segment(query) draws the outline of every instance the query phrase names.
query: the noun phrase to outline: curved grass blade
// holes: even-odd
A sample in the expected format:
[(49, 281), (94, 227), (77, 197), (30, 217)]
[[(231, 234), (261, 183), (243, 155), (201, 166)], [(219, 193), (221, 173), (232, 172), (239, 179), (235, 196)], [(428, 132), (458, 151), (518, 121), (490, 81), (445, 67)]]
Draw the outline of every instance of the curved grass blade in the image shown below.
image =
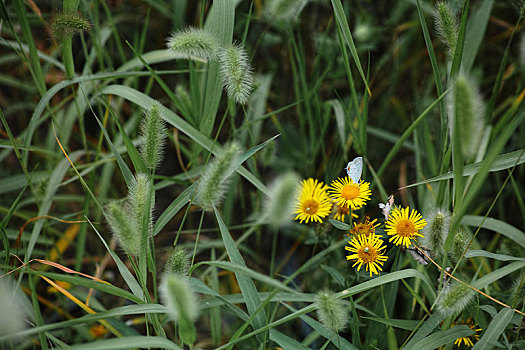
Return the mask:
[(127, 285), (135, 296), (144, 301), (144, 294), (139, 284), (128, 269), (124, 264), (120, 258), (112, 251), (98, 231), (89, 219), (86, 216), (86, 219), (99, 237), (106, 249), (110, 254), (115, 262), (119, 271)]
[(521, 246), (525, 248), (525, 233), (521, 231), (515, 227), (503, 221), (496, 219), (488, 217), (477, 216), (469, 215), (465, 215), (462, 220), (461, 224), (469, 226), (480, 227), (499, 233), (508, 238), (512, 240)]
[[(213, 153), (216, 155), (220, 154), (221, 149), (220, 145), (216, 144), (172, 111), (162, 105), (158, 106), (162, 109), (164, 118), (169, 123), (198, 143), (209, 151), (213, 149)], [(100, 93), (103, 94), (111, 94), (119, 96), (132, 102), (144, 109), (150, 109), (155, 100), (144, 94), (134, 89), (121, 85), (111, 85), (102, 89)], [(238, 173), (244, 177), (263, 193), (269, 196), (269, 192), (266, 186), (259, 181), (254, 175), (247, 171), (244, 167), (240, 166), (237, 170)]]
[(151, 348), (158, 348), (178, 350), (183, 350), (178, 346), (166, 338), (151, 336), (128, 336), (121, 338), (100, 340), (93, 342), (71, 346), (67, 349), (76, 350), (106, 350), (121, 349), (144, 348), (150, 349)]
[[(355, 294), (386, 284), (405, 278), (409, 278), (413, 277), (417, 278), (421, 278), (424, 282), (432, 287), (432, 284), (428, 277), (416, 270), (412, 269), (407, 269), (386, 274), (344, 290), (336, 294), (335, 297), (340, 298), (350, 297)], [(266, 325), (262, 328), (253, 331), (215, 349), (219, 350), (227, 348), (234, 344), (247, 339), (267, 330), (295, 319), (307, 313), (315, 311), (316, 307), (313, 303), (290, 314)]]
[(380, 177), (392, 160), (399, 150), (403, 145), (408, 138), (415, 129), (438, 103), (443, 99), (450, 90), (447, 90), (442, 94), (427, 107), (412, 123), (399, 138), (392, 148), (390, 150), (377, 172), (377, 176)]
[(426, 337), (443, 321), (444, 317), (441, 313), (435, 312), (437, 313), (432, 314), (428, 320), (427, 319), (406, 345), (403, 349), (408, 350), (413, 348), (418, 349), (414, 346)]
[(198, 183), (199, 182), (195, 182), (183, 191), (164, 211), (159, 217), (156, 221), (153, 228), (153, 234), (157, 235), (167, 224), (186, 204), (190, 202)]
[(32, 139), (40, 118), (44, 110), (53, 97), (60, 91), (65, 88), (72, 85), (88, 81), (96, 80), (113, 79), (128, 77), (147, 76), (151, 74), (148, 72), (109, 72), (83, 76), (60, 82), (51, 87), (42, 97), (35, 108), (26, 129), (24, 137), (24, 149), (22, 153), (22, 158), (25, 166), (27, 166), (28, 156)]
[(28, 336), (41, 332), (45, 332), (60, 329), (65, 329), (72, 326), (84, 324), (108, 318), (133, 315), (138, 315), (148, 313), (166, 313), (166, 307), (158, 304), (142, 304), (140, 305), (130, 305), (118, 307), (111, 310), (88, 315), (65, 321), (53, 323), (42, 326), (31, 328), (12, 334), (0, 337), (0, 342), (13, 338)]
[(477, 11), (473, 14), (468, 22), (465, 40), (465, 49), (463, 54), (462, 67), (466, 72), (470, 72), (477, 54), (481, 45), (490, 16), (491, 11), (495, 0), (487, 0), (482, 2)]
[[(312, 318), (306, 315), (303, 315), (299, 317), (316, 331), (328, 340), (331, 340), (332, 344), (340, 349), (353, 350), (359, 349), (347, 341), (347, 340), (328, 328), (326, 326)], [(298, 310), (289, 305), (285, 303), (280, 303), (294, 313), (296, 311)]]
[(482, 257), (499, 260), (500, 261), (524, 261), (525, 263), (525, 258), (518, 257), (501, 254), (497, 254), (493, 253), (483, 250), (468, 250), (466, 254), (465, 253), (465, 258)]
[(514, 315), (514, 311), (509, 308), (504, 308), (498, 313), (490, 323), (483, 335), (471, 350), (477, 350), (491, 348), (496, 344), (498, 339), (502, 334)]
[(123, 72), (133, 70), (139, 68), (144, 68), (144, 61), (149, 65), (168, 61), (173, 60), (183, 59), (197, 61), (197, 62), (206, 63), (207, 61), (201, 58), (193, 57), (186, 54), (163, 49), (164, 50), (156, 50), (145, 53), (141, 55), (142, 60), (137, 57), (131, 59), (118, 68), (115, 72)]
[(418, 342), (412, 347), (415, 349), (436, 349), (450, 342), (452, 342), (459, 338), (463, 337), (467, 337), (473, 335), (474, 331), (465, 325), (457, 325), (447, 330), (434, 333)]
[[(252, 279), (260, 281), (270, 286), (292, 293), (295, 291), (292, 288), (288, 287), (284, 284), (268, 276), (261, 273), (255, 271), (247, 267), (243, 264), (241, 264), (223, 261), (204, 261), (196, 264), (192, 267), (192, 271), (202, 265), (208, 265), (218, 267), (222, 269), (234, 272), (236, 275), (241, 274)], [(232, 241), (233, 245), (236, 243)]]
[[(488, 172), (494, 172), (512, 168), (515, 165), (519, 165), (525, 163), (525, 149), (521, 149), (508, 153), (502, 154), (497, 156), (494, 161), (489, 168)], [(418, 186), (423, 184), (446, 180), (454, 178), (454, 173), (451, 171), (426, 180), (422, 181), (409, 185), (403, 188), (408, 188)], [(487, 162), (487, 159), (479, 162), (468, 165), (463, 168), (463, 176), (469, 176), (477, 174), (484, 166)]]
[[(68, 159), (62, 159), (55, 168), (49, 177), (49, 180), (47, 184), (45, 197), (42, 201), (37, 216), (39, 217), (48, 215), (54, 197), (64, 176), (71, 165)], [(30, 258), (43, 226), (45, 220), (39, 220), (34, 225), (24, 258), (24, 263), (28, 262)], [(70, 161), (75, 161), (86, 152), (79, 150), (72, 152), (69, 156)]]
[(361, 64), (359, 58), (356, 47), (352, 38), (352, 35), (345, 15), (343, 7), (340, 0), (331, 0), (332, 6), (334, 10), (334, 14), (339, 27), (341, 31), (343, 37), (350, 50), (352, 56), (355, 62), (357, 68), (361, 76), (363, 82), (370, 97), (371, 96), (371, 92)]
[(472, 286), (480, 290), (484, 288), (490, 284), (497, 281), (502, 278), (521, 268), (525, 267), (525, 262), (515, 262), (498, 269), (497, 269), (482, 277), (471, 283)]
[[(217, 112), (222, 94), (223, 87), (222, 80), (219, 73), (219, 61), (208, 62), (208, 69), (206, 75), (206, 80), (202, 102), (202, 114), (200, 119), (199, 128), (203, 135), (210, 136), (212, 130), (214, 125)], [(235, 2), (232, 0), (220, 0), (214, 1), (205, 23), (204, 28), (214, 34), (225, 48), (232, 43), (235, 14)]]
[[(251, 278), (242, 273), (237, 272), (235, 275), (244, 298), (249, 314), (253, 316), (255, 312), (261, 303), (257, 290)], [(229, 257), (232, 263), (244, 267), (248, 270), (244, 261), (235, 243), (221, 217), (216, 208), (214, 206), (214, 210), (224, 244)], [(253, 326), (255, 330), (261, 330), (266, 324), (266, 314), (263, 308), (253, 317)], [(260, 342), (264, 341), (264, 337), (258, 331), (256, 335)]]
[(92, 115), (96, 118), (95, 119), (99, 125), (110, 148), (115, 157), (117, 163), (120, 169), (127, 186), (131, 184), (133, 177), (133, 175), (127, 164), (125, 163), (117, 149), (112, 142), (107, 131), (96, 115)]
[(463, 5), (462, 14), (457, 41), (456, 47), (450, 71), (450, 77), (453, 78), (459, 73), (461, 65), (463, 55), (465, 40), (466, 30), (468, 18), (468, 12), (469, 8), (470, 0), (466, 0)]

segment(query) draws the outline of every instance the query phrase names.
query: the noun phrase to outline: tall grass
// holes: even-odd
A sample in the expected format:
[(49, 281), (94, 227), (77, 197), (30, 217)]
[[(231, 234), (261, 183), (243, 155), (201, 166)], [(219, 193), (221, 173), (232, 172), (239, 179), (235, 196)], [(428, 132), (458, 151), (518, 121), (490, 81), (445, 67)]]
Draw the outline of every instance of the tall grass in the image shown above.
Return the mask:
[[(0, 2), (0, 157), (1, 267), (0, 289), (0, 343), (5, 348), (151, 348), (416, 349), (453, 348), (462, 343), (481, 349), (492, 347), (523, 348), (523, 277), (525, 242), (524, 168), (525, 82), (521, 29), (525, 6), (520, 1), (391, 1), (293, 0), (56, 1), (49, 3), (17, 1)], [(346, 165), (357, 157), (363, 157), (361, 180), (352, 191), (372, 190), (362, 204), (330, 200), (338, 195), (336, 182), (346, 178)], [(409, 217), (406, 231), (399, 224), (414, 209), (422, 218)], [(401, 232), (411, 232), (403, 245), (396, 245)], [(298, 220), (300, 214), (314, 215), (316, 220)], [(374, 266), (364, 258), (381, 256)], [(349, 253), (361, 244), (364, 250)]]

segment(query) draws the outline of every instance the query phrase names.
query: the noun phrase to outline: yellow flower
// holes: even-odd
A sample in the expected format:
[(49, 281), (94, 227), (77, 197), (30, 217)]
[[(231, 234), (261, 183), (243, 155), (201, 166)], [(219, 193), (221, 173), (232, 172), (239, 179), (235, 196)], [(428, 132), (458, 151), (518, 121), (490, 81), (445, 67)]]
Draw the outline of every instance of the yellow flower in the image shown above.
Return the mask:
[(353, 254), (346, 256), (347, 260), (356, 260), (352, 266), (353, 268), (358, 264), (357, 270), (358, 272), (364, 263), (365, 269), (370, 272), (370, 277), (372, 277), (372, 273), (377, 274), (383, 269), (381, 267), (388, 257), (384, 255), (383, 249), (387, 246), (382, 246), (383, 242), (378, 236), (373, 234), (368, 236), (364, 235), (359, 235), (352, 238), (349, 242), (349, 246), (345, 246), (346, 250)]
[(392, 236), (389, 241), (397, 245), (403, 245), (408, 248), (413, 243), (412, 240), (416, 241), (418, 236), (423, 237), (418, 231), (422, 229), (427, 223), (418, 212), (414, 209), (409, 213), (409, 207), (400, 209), (396, 208), (390, 215), (388, 220), (386, 223), (386, 230), (387, 234)]
[(375, 234), (375, 229), (381, 224), (379, 223), (376, 224), (377, 220), (377, 219), (372, 220), (370, 223), (369, 219), (371, 219), (367, 216), (366, 215), (364, 223), (354, 223), (354, 227), (350, 230), (350, 233), (354, 235), (364, 235), (368, 236), (371, 234)]
[(365, 205), (370, 198), (371, 194), (369, 187), (370, 183), (366, 182), (354, 183), (350, 177), (344, 177), (333, 181), (328, 190), (330, 196), (339, 206), (344, 207), (344, 206), (349, 207), (353, 210), (359, 209)]
[[(344, 220), (345, 216), (350, 215), (350, 208), (345, 206), (340, 206), (336, 204), (335, 205), (335, 210), (334, 219), (339, 221), (344, 222)], [(353, 213), (351, 215), (352, 218), (358, 218), (358, 215), (357, 215)]]
[[(64, 281), (58, 281), (58, 280), (54, 282), (59, 286), (67, 290), (71, 288), (73, 286), (69, 283)], [(53, 286), (48, 286), (47, 288), (47, 292), (51, 294), (56, 294), (60, 292)]]
[(99, 339), (104, 337), (106, 335), (107, 331), (107, 330), (103, 325), (99, 324), (98, 324), (90, 327), (89, 331), (92, 337), (95, 338)]
[(323, 218), (329, 215), (332, 205), (330, 200), (326, 192), (326, 185), (316, 179), (309, 178), (308, 180), (303, 180), (302, 183), (301, 193), (300, 193), (294, 214), (297, 214), (295, 220), (300, 220), (300, 223), (312, 221), (321, 222)]
[(457, 325), (466, 325), (476, 333), (472, 335), (467, 337), (461, 337), (456, 339), (454, 343), (456, 345), (459, 347), (462, 343), (463, 342), (465, 346), (470, 346), (471, 348), (474, 344), (473, 340), (477, 341), (478, 340), (480, 339), (480, 334), (482, 330), (479, 326), (480, 325), (475, 324), (471, 316), (465, 321), (460, 322), (456, 323), (453, 323), (452, 327), (456, 326)]

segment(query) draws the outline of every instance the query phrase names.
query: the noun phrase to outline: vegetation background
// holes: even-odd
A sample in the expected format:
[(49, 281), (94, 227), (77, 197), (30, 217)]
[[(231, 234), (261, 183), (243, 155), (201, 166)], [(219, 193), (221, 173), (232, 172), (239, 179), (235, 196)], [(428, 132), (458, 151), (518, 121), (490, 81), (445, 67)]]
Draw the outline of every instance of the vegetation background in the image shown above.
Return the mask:
[[(1, 214), (0, 343), (4, 348), (202, 348), (425, 349), (458, 347), (458, 339), (471, 339), (475, 348), (523, 348), (525, 205), (524, 148), (525, 42), (521, 33), (525, 5), (520, 1), (450, 0), (445, 3), (453, 21), (443, 28), (435, 24), (444, 18), (433, 1), (308, 0), (148, 0), (30, 1), (0, 1), (0, 210)], [(442, 239), (434, 247), (435, 264), (420, 265), (407, 250), (387, 245), (388, 260), (379, 276), (355, 270), (345, 257), (346, 231), (351, 227), (325, 220), (322, 225), (301, 224), (288, 213), (289, 197), (278, 197), (271, 183), (292, 170), (300, 178), (315, 178), (327, 184), (345, 174), (345, 165), (359, 155), (365, 158), (362, 179), (371, 183), (372, 198), (354, 221), (378, 218), (377, 234), (386, 236), (379, 206), (392, 193), (397, 204), (417, 208), (430, 223), (437, 207), (451, 214)], [(476, 289), (458, 287), (456, 295), (446, 294), (446, 277), (439, 267), (450, 267), (452, 275)], [(197, 198), (195, 190), (213, 169), (222, 176)], [(471, 84), (464, 95), (454, 83), (463, 76)], [(158, 115), (166, 122), (141, 126)], [(178, 32), (186, 35), (184, 44), (176, 41)], [(204, 28), (197, 38), (189, 28)], [(226, 156), (226, 164), (210, 166)], [(213, 46), (221, 47), (217, 59)]]

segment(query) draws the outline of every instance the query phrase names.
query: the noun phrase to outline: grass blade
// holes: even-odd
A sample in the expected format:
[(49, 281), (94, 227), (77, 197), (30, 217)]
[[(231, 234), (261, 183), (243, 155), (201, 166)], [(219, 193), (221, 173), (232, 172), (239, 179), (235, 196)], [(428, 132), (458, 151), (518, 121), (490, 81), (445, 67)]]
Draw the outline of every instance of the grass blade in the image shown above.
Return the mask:
[[(223, 87), (219, 72), (219, 64), (216, 60), (208, 63), (208, 68), (206, 78), (205, 89), (202, 101), (202, 114), (200, 119), (199, 130), (206, 136), (210, 136), (214, 124), (222, 93)], [(225, 48), (232, 43), (235, 14), (235, 2), (232, 0), (220, 0), (214, 1), (206, 22), (204, 28), (214, 34)]]
[[(172, 125), (195, 141), (209, 151), (213, 150), (214, 155), (219, 154), (221, 147), (205, 136), (176, 114), (160, 104), (165, 121)], [(126, 99), (138, 105), (144, 109), (150, 109), (155, 100), (144, 94), (134, 89), (121, 85), (111, 85), (102, 89), (100, 93), (117, 95)], [(241, 166), (237, 170), (238, 173), (244, 177), (263, 193), (268, 195), (269, 192), (266, 186), (259, 181), (256, 177)]]
[(484, 349), (495, 346), (498, 339), (502, 334), (514, 315), (514, 311), (509, 308), (503, 308), (490, 323), (483, 335), (475, 345), (472, 349), (475, 350)]
[[(251, 316), (261, 303), (257, 290), (251, 278), (241, 273), (235, 273), (240, 288), (249, 313)], [(230, 259), (233, 264), (239, 265), (242, 267), (247, 267), (236, 245), (222, 219), (216, 208), (214, 207), (215, 214), (226, 250)], [(262, 310), (254, 316), (253, 323), (254, 330), (260, 330), (266, 323), (266, 314), (263, 308)], [(264, 341), (264, 336), (258, 333), (257, 337), (260, 342)]]
[(352, 56), (355, 62), (357, 68), (360, 74), (367, 91), (370, 96), (371, 94), (370, 89), (358, 56), (357, 49), (352, 38), (352, 36), (342, 5), (340, 0), (331, 0), (332, 5), (334, 10), (334, 14), (339, 27), (341, 31), (343, 37), (350, 50)]

